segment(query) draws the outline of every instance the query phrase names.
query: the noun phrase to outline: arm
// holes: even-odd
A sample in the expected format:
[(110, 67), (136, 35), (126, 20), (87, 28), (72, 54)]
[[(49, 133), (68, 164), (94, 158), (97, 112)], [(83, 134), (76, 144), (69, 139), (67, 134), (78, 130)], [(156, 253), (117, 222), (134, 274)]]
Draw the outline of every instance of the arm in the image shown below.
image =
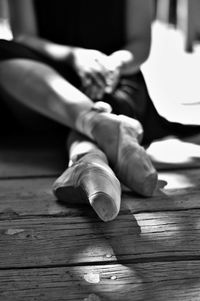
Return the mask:
[(35, 50), (52, 59), (59, 61), (70, 59), (72, 51), (71, 47), (68, 47), (63, 45), (59, 45), (38, 37), (37, 23), (35, 14), (34, 7), (32, 0), (19, 0), (15, 1), (11, 0), (7, 0), (9, 9), (10, 19), (10, 23), (14, 39), (19, 42)]
[(22, 34), (33, 35), (37, 36), (37, 26), (35, 17), (33, 4), (31, 0), (19, 0), (15, 1), (11, 0), (6, 0), (7, 2), (8, 7), (9, 11), (10, 23), (11, 28), (14, 38)]
[[(35, 50), (45, 56), (60, 63), (72, 66), (79, 76), (81, 80), (83, 90), (92, 97), (101, 98), (104, 92), (105, 82), (105, 67), (98, 62), (104, 60), (105, 56), (103, 53), (90, 49), (84, 49), (63, 45), (57, 44), (39, 37), (37, 34), (37, 25), (34, 7), (32, 0), (7, 0), (9, 5), (11, 25), (14, 39), (19, 42)], [(90, 91), (92, 87), (92, 94)], [(94, 90), (98, 92), (93, 93)]]
[(147, 59), (150, 51), (151, 39), (151, 25), (153, 14), (153, 10), (154, 6), (152, 0), (127, 0), (127, 6), (126, 17), (127, 15), (126, 24), (126, 29), (127, 43), (122, 50), (117, 51), (112, 54), (111, 58), (114, 64), (120, 68), (121, 74), (130, 74), (136, 72), (140, 69), (141, 64)]

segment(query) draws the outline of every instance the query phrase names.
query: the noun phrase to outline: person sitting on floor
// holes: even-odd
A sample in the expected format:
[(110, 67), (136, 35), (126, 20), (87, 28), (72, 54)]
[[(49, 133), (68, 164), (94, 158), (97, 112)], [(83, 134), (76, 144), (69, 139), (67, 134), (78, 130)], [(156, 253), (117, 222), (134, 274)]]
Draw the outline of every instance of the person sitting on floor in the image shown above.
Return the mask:
[[(187, 127), (174, 123), (170, 123), (158, 114), (149, 96), (143, 76), (140, 70), (141, 64), (148, 58), (151, 42), (151, 24), (153, 13), (153, 2), (142, 0), (85, 0), (61, 1), (48, 0), (7, 0), (10, 13), (11, 26), (14, 37), (12, 41), (0, 40), (0, 57), (1, 99), (12, 112), (15, 118), (26, 126), (41, 115), (45, 123), (49, 119), (75, 132), (69, 135), (68, 144), (70, 161), (69, 167), (55, 183), (53, 189), (58, 198), (74, 202), (75, 196), (80, 199), (86, 196), (91, 205), (102, 220), (106, 221), (114, 219), (120, 210), (121, 189), (119, 180), (132, 190), (144, 196), (151, 196), (156, 189), (157, 181), (157, 173), (144, 149), (143, 145), (150, 143), (154, 140), (170, 134), (182, 135), (195, 131), (197, 127)], [(41, 124), (33, 121), (31, 126), (34, 130), (41, 129)]]

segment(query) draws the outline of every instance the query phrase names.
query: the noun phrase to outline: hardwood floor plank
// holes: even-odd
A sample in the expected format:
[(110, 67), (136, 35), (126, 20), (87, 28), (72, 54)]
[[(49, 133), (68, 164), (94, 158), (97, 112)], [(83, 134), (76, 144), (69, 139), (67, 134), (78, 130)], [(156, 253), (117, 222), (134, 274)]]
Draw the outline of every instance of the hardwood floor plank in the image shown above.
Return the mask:
[(63, 268), (50, 268), (11, 270), (0, 270), (0, 299), (6, 301), (31, 301), (36, 300), (47, 301), (83, 301), (134, 301), (139, 301), (143, 300), (154, 301), (198, 301), (200, 293), (200, 261), (183, 261), (179, 262), (166, 262), (135, 264), (126, 264), (128, 265), (119, 264), (92, 266), (86, 266)]
[[(0, 153), (0, 178), (7, 178), (31, 176), (53, 175), (58, 174), (67, 166), (67, 152), (65, 148), (65, 139), (57, 139), (54, 137), (47, 136), (34, 137), (20, 136), (18, 137), (13, 137), (8, 141), (2, 141)], [(178, 169), (195, 168), (200, 167), (200, 135), (186, 139), (189, 141), (184, 141), (174, 138), (170, 138), (163, 140), (154, 142), (146, 149), (156, 167), (159, 170), (165, 169), (170, 170), (180, 168)]]
[(67, 164), (67, 154), (63, 143), (60, 147), (60, 143), (54, 145), (48, 141), (45, 142), (45, 137), (38, 139), (33, 139), (27, 137), (21, 138), (17, 141), (12, 141), (2, 144), (1, 143), (0, 158), (0, 178), (28, 177), (41, 176), (52, 176), (61, 173)]
[[(86, 215), (91, 213), (88, 206), (84, 207), (80, 205), (76, 206), (69, 205), (66, 198), (66, 203), (62, 203), (57, 201), (52, 192), (52, 185), (55, 179), (53, 176), (49, 178), (19, 179), (7, 180), (0, 180), (0, 220), (9, 218), (44, 215), (50, 216), (59, 215)], [(153, 211), (165, 211), (180, 210), (196, 208), (200, 208), (200, 204), (199, 200), (200, 194), (200, 174), (199, 170), (189, 170), (185, 173), (182, 171), (177, 171), (176, 174), (171, 172), (162, 173), (160, 178), (168, 180), (168, 188), (161, 191), (157, 190), (154, 196), (150, 198), (144, 198), (132, 193), (124, 194), (122, 201), (121, 211), (125, 211), (135, 213)], [(183, 178), (186, 179), (184, 183)], [(77, 200), (78, 203), (81, 200)]]
[(120, 214), (117, 219), (109, 223), (102, 222), (94, 216), (92, 217), (93, 212), (91, 209), (91, 216), (82, 216), (51, 217), (3, 220), (0, 223), (0, 268), (27, 267), (35, 267), (98, 262), (136, 260), (141, 262), (145, 260), (160, 260), (163, 258), (188, 258), (200, 256), (200, 210), (191, 210), (172, 212), (161, 212), (143, 213), (134, 215), (130, 213)]
[(5, 219), (9, 218), (20, 217), (30, 215), (52, 215), (62, 211), (63, 206), (59, 205), (54, 196), (52, 192), (52, 185), (55, 179), (56, 178), (37, 178), (33, 179), (24, 179), (4, 180), (0, 180), (0, 219)]

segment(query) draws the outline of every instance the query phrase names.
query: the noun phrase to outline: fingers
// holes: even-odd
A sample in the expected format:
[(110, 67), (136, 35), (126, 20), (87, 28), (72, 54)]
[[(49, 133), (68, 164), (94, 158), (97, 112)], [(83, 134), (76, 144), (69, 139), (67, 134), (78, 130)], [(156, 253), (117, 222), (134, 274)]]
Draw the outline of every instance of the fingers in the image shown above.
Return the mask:
[(101, 100), (103, 98), (105, 91), (105, 90), (100, 88), (99, 86), (95, 85), (95, 83), (91, 83), (91, 85), (87, 87), (84, 91), (87, 96), (94, 100)]
[(92, 69), (91, 67), (89, 72), (83, 74), (81, 78), (82, 82), (82, 87), (84, 91), (90, 98), (95, 99), (101, 100), (103, 97), (105, 92), (106, 84), (105, 71), (101, 66), (96, 63), (95, 64)]
[(115, 89), (119, 81), (120, 74), (119, 70), (115, 66), (112, 61), (111, 56), (108, 56), (98, 51), (94, 50), (76, 49), (75, 54), (74, 67), (80, 77), (82, 85), (82, 89), (84, 93), (93, 99), (102, 100), (105, 93), (111, 94)]
[(94, 72), (86, 75), (82, 78), (82, 84), (84, 92), (91, 98), (101, 100), (103, 97), (105, 93), (110, 94), (112, 94), (116, 88), (117, 85), (119, 81), (120, 75), (120, 74), (119, 70), (108, 70), (104, 73), (98, 72), (95, 70)]
[(119, 81), (120, 75), (120, 74), (119, 70), (115, 69), (117, 70), (110, 71), (108, 72), (106, 80), (106, 84), (105, 93), (110, 94), (112, 94), (114, 91)]
[(98, 86), (102, 88), (105, 88), (106, 82), (106, 78), (107, 70), (98, 59), (95, 59), (94, 68), (92, 74), (92, 76)]

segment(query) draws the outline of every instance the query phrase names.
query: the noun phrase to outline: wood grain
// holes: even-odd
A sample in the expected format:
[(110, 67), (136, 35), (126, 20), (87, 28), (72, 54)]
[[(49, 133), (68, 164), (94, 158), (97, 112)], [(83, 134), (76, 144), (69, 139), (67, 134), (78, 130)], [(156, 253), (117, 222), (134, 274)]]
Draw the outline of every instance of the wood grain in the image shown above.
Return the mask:
[(124, 300), (181, 301), (199, 300), (200, 292), (200, 207), (199, 199), (200, 191), (200, 174), (199, 169), (178, 169), (159, 173), (159, 180), (168, 182), (164, 189), (158, 189), (152, 198), (142, 198), (133, 193), (127, 192), (123, 194), (121, 210), (116, 220), (106, 223), (100, 221), (92, 209), (87, 205), (70, 205), (67, 199), (65, 203), (58, 202), (51, 191), (52, 184), (64, 166), (63, 159), (54, 147), (48, 149), (27, 146), (24, 150), (16, 148), (5, 147), (0, 152), (0, 300), (7, 301), (55, 301), (59, 300), (80, 301), (120, 301)]
[[(39, 176), (50, 176), (57, 175), (62, 172), (67, 165), (67, 152), (65, 149), (65, 143), (62, 141), (56, 141), (54, 137), (51, 142), (50, 137), (29, 138), (19, 137), (19, 140), (15, 137), (10, 141), (3, 144), (0, 151), (0, 178), (5, 178)], [(158, 170), (171, 170), (191, 168), (200, 168), (200, 135), (194, 137), (188, 138), (188, 141), (184, 141), (174, 138), (170, 138), (152, 143), (147, 150), (155, 165)]]
[(171, 262), (148, 263), (138, 264), (130, 264), (124, 265), (122, 264), (91, 266), (50, 268), (11, 270), (0, 271), (0, 299), (6, 301), (31, 301), (36, 300), (47, 301), (84, 301), (121, 301), (125, 300), (130, 301), (173, 301), (187, 301), (191, 300), (195, 301), (199, 300), (200, 290), (200, 261)]
[(113, 222), (107, 223), (102, 222), (96, 217), (91, 209), (90, 217), (86, 212), (81, 218), (80, 214), (74, 217), (69, 216), (63, 217), (49, 217), (3, 220), (0, 223), (0, 268), (27, 267), (34, 267), (89, 263), (113, 261), (118, 260), (122, 261), (133, 260), (142, 261), (146, 259), (151, 260), (161, 260), (162, 258), (181, 259), (191, 257), (199, 258), (200, 254), (200, 209), (172, 212), (158, 212), (135, 214), (137, 215), (129, 214), (120, 215)]
[[(86, 215), (91, 213), (87, 203), (85, 207), (81, 206), (71, 206), (66, 198), (66, 203), (58, 202), (54, 196), (51, 189), (53, 182), (57, 178), (53, 177), (48, 178), (20, 179), (4, 180), (0, 180), (0, 219), (13, 218), (29, 216), (54, 216), (86, 214)], [(160, 179), (169, 181), (166, 189), (156, 191), (155, 195), (151, 198), (144, 198), (132, 193), (127, 193), (123, 195), (121, 211), (126, 212), (136, 213), (154, 211), (167, 211), (200, 208), (199, 198), (200, 190), (200, 173), (198, 169), (192, 170), (160, 173)]]

